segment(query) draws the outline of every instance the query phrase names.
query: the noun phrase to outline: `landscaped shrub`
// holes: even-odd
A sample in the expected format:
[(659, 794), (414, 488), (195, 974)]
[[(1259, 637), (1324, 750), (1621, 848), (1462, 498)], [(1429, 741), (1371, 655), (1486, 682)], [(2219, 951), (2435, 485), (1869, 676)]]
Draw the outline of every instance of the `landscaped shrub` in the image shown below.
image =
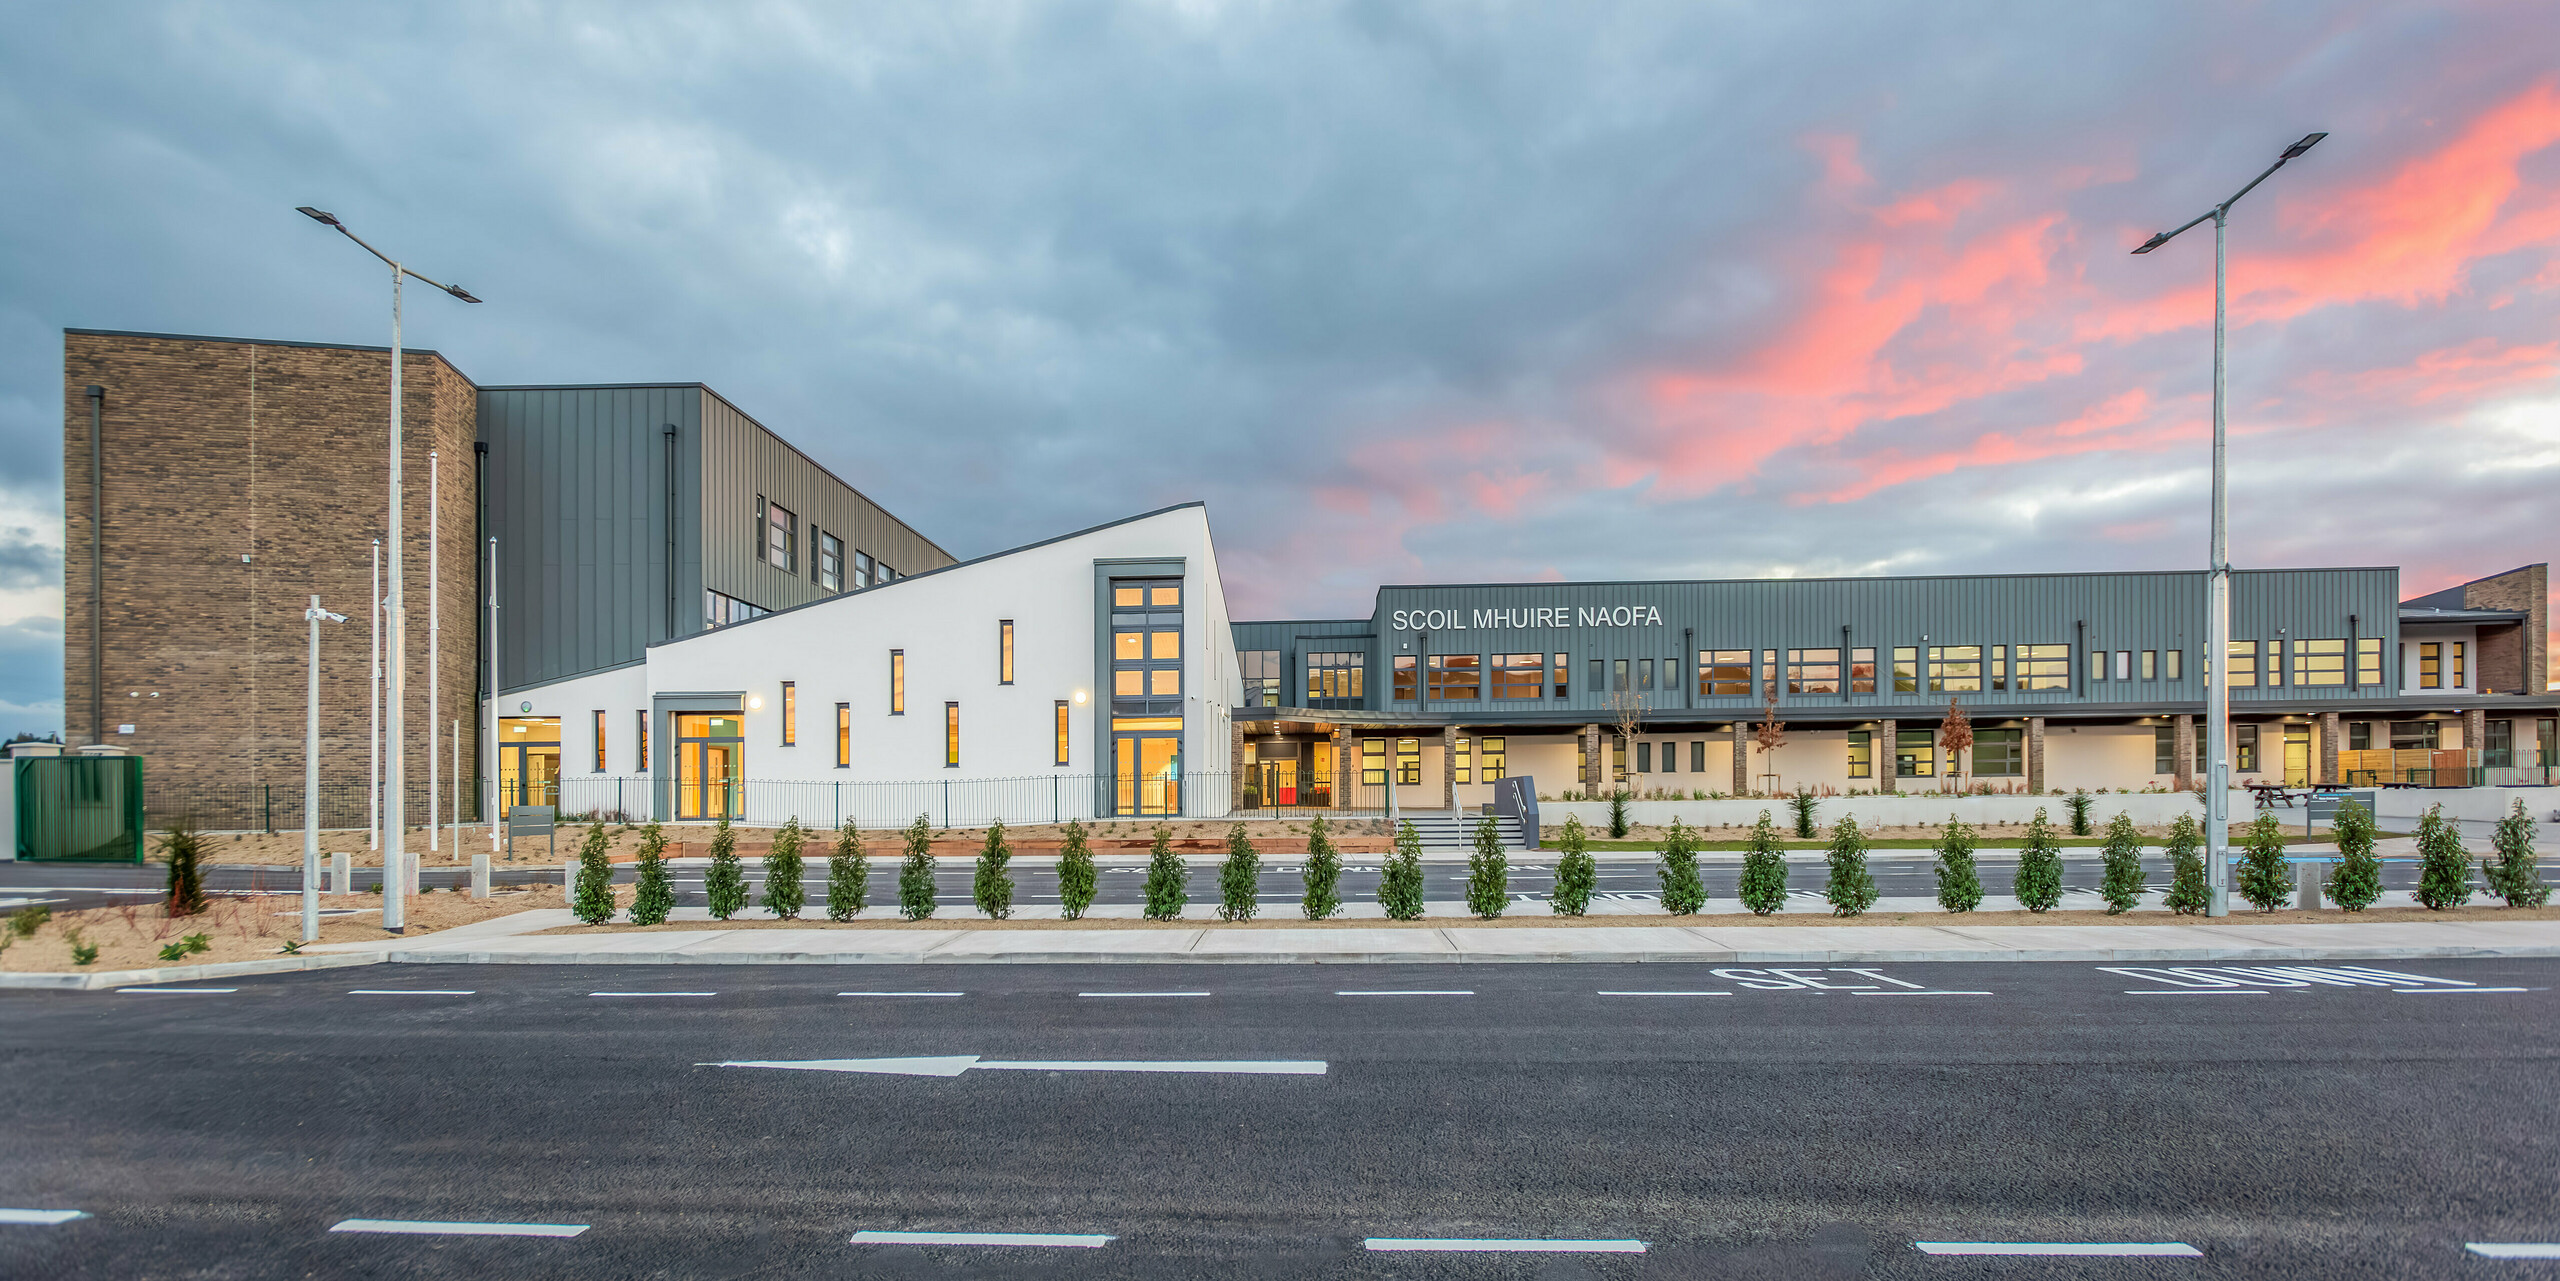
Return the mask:
[(2332, 822), (2333, 836), (2341, 858), (2326, 880), (2325, 893), (2339, 907), (2350, 912), (2361, 911), (2377, 901), (2383, 890), (2380, 865), (2374, 854), (2376, 828), (2371, 815), (2359, 802), (2349, 798), (2340, 803)]
[(2441, 805), (2430, 806), (2422, 818), (2415, 838), (2421, 864), (2417, 898), (2432, 911), (2465, 905), (2474, 891), (2470, 882), (2470, 861), (2455, 825), (2441, 816)]
[(1837, 916), (1857, 916), (1871, 908), (1879, 897), (1879, 891), (1867, 865), (1868, 842), (1853, 815), (1845, 815), (1835, 823), (1828, 849), (1828, 872), (1825, 895)]
[(1487, 815), (1478, 823), (1469, 860), (1467, 899), (1469, 911), (1480, 918), (1492, 919), (1500, 916), (1508, 902), (1507, 879), (1507, 859), (1494, 819)]
[(710, 863), (705, 873), (705, 890), (710, 912), (715, 919), (725, 921), (747, 905), (748, 896), (742, 865), (735, 851), (736, 837), (727, 817), (723, 816), (718, 821), (710, 846)]
[(2529, 815), (2522, 800), (2517, 798), (2510, 813), (2498, 822), (2492, 838), (2494, 857), (2484, 866), (2484, 875), (2492, 891), (2505, 899), (2509, 907), (2540, 907), (2549, 898), (2550, 888), (2541, 878), (2536, 865), (2534, 845), (2537, 824)]
[(1968, 913), (1978, 908), (1984, 896), (1974, 856), (1976, 838), (1969, 825), (1952, 814), (1935, 845), (1935, 872), (1938, 901), (1943, 910), (1953, 913)]
[(2237, 889), (2241, 896), (2263, 913), (2290, 905), (2294, 893), (2286, 857), (2285, 833), (2272, 811), (2261, 811), (2245, 830), (2243, 841), (2244, 848), (2237, 879)]
[(1160, 823), (1155, 827), (1151, 859), (1145, 876), (1144, 889), (1145, 900), (1144, 915), (1151, 920), (1178, 920), (1187, 901), (1188, 866), (1171, 848), (1172, 833), (1169, 826)]
[(1337, 914), (1342, 906), (1339, 890), (1341, 862), (1330, 836), (1326, 819), (1320, 815), (1312, 823), (1308, 836), (1308, 853), (1302, 868), (1302, 912), (1307, 919), (1322, 920)]
[(2023, 840), (2015, 880), (2015, 894), (2023, 906), (2036, 913), (2049, 911), (2061, 898), (2063, 869), (2059, 846), (2043, 808), (2038, 807)]
[(1413, 824), (1408, 820), (1400, 822), (1394, 847), (1382, 866), (1378, 901), (1388, 919), (1403, 920), (1419, 919), (1424, 913), (1424, 873), (1421, 861), (1421, 837)]
[(1708, 895), (1698, 870), (1696, 837), (1676, 815), (1664, 841), (1657, 870), (1662, 902), (1667, 912), (1675, 916), (1695, 914), (1701, 909)]
[(1558, 848), (1560, 852), (1555, 871), (1555, 887), (1549, 902), (1552, 913), (1572, 916), (1585, 916), (1596, 884), (1596, 865), (1587, 850), (1587, 830), (1577, 816), (1568, 816), (1559, 838)]
[(2200, 826), (2194, 816), (2181, 813), (2173, 822), (2164, 850), (2171, 870), (2171, 887), (2163, 902), (2174, 913), (2182, 915), (2200, 915), (2210, 908), (2210, 888), (2202, 852), (2203, 839)]
[(581, 841), (573, 909), (578, 919), (590, 925), (601, 925), (609, 922), (615, 911), (611, 879), (612, 871), (608, 856), (611, 839), (602, 822), (591, 824)]
[(2104, 848), (2101, 892), (2108, 904), (2108, 914), (2123, 914), (2138, 906), (2144, 887), (2144, 875), (2141, 857), (2143, 846), (2139, 831), (2126, 812), (2121, 811), (2109, 824)]
[(1608, 820), (1610, 839), (1625, 839), (1630, 829), (1630, 822), (1628, 810), (1629, 795), (1623, 788), (1612, 792), (1609, 798)]
[(201, 878), (201, 839), (191, 819), (180, 819), (172, 825), (162, 842), (158, 854), (168, 863), (166, 916), (183, 917), (203, 912), (207, 905)]
[(8, 926), (10, 933), (19, 938), (30, 937), (51, 918), (51, 910), (48, 905), (38, 904), (23, 908), (8, 917)]
[(70, 946), (71, 955), (75, 965), (84, 967), (93, 963), (99, 954), (100, 946), (86, 941), (82, 936), (82, 932), (78, 927), (67, 929), (65, 937)]
[(1012, 854), (1001, 818), (991, 823), (975, 867), (972, 886), (973, 899), (981, 912), (994, 919), (1009, 919), (1015, 886), (1009, 870)]
[(1080, 821), (1069, 821), (1058, 864), (1058, 875), (1063, 916), (1069, 920), (1081, 919), (1094, 900), (1098, 878), (1096, 866), (1089, 847), (1086, 829)]
[(830, 920), (841, 922), (851, 920), (867, 907), (868, 863), (858, 829), (853, 819), (847, 818), (838, 830), (837, 839), (828, 861), (827, 911)]
[(1770, 812), (1764, 809), (1760, 813), (1749, 840), (1738, 887), (1738, 898), (1748, 910), (1761, 915), (1771, 914), (1783, 907), (1787, 894), (1787, 869), (1779, 836), (1771, 821)]
[(1242, 821), (1231, 825), (1227, 856), (1220, 868), (1220, 900), (1219, 919), (1230, 922), (1252, 920), (1258, 909), (1257, 895), (1261, 862)]
[(779, 920), (795, 920), (805, 905), (806, 895), (802, 878), (805, 866), (803, 853), (807, 833), (794, 814), (774, 836), (762, 861), (764, 876), (763, 906)]
[(1808, 789), (1802, 787), (1789, 798), (1795, 835), (1801, 839), (1813, 839), (1817, 834), (1816, 822), (1818, 798)]
[(667, 920), (675, 903), (669, 871), (664, 856), (666, 838), (660, 825), (653, 820), (642, 831), (637, 849), (635, 894), (627, 917), (635, 925), (656, 925)]
[(920, 813), (902, 835), (904, 850), (899, 877), (899, 900), (901, 917), (910, 920), (929, 919), (936, 911), (936, 860), (931, 851), (932, 832), (928, 815)]
[(2092, 834), (2090, 819), (2093, 800), (2086, 788), (2077, 788), (2066, 800), (2071, 835), (2084, 837)]

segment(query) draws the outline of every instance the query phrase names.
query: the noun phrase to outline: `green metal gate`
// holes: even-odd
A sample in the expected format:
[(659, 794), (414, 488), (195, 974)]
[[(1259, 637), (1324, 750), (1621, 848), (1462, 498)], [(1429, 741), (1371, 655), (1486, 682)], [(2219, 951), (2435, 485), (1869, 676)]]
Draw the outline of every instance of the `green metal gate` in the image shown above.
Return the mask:
[(14, 760), (15, 850), (22, 861), (144, 862), (143, 759), (137, 756), (58, 756)]

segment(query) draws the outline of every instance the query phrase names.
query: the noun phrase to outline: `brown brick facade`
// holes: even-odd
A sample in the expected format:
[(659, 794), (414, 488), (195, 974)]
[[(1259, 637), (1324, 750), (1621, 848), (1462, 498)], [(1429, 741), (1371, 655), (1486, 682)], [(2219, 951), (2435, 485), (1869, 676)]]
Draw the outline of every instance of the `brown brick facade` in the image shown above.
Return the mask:
[[(185, 811), (213, 829), (261, 825), (271, 787), (277, 826), (298, 826), (303, 763), (307, 597), (350, 619), (321, 630), (324, 826), (362, 826), (366, 767), (369, 550), (385, 526), (388, 350), (76, 332), (64, 336), (65, 720), (71, 741), (121, 743), (143, 756), (154, 821)], [(448, 762), (449, 733), (427, 726), (429, 538), (442, 541), (441, 716), (464, 721), (465, 776), (476, 756), (475, 387), (435, 353), (411, 349), (403, 360), (412, 796), (425, 797), (426, 744)], [(89, 385), (102, 386), (103, 717), (93, 717)], [(442, 470), (442, 527), (428, 531), (429, 452)]]
[(2526, 611), (2530, 616), (2523, 626), (2484, 627), (2479, 631), (2478, 679), (2483, 688), (2502, 693), (2542, 693), (2550, 677), (2548, 654), (2548, 564), (2535, 564), (2463, 585), (2461, 603), (2465, 609)]

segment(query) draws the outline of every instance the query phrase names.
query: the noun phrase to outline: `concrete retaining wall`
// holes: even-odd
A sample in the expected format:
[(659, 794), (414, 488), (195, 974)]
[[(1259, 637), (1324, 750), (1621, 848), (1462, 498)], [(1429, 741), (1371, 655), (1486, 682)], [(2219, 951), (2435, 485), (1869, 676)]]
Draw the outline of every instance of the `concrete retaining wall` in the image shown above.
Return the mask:
[[(1852, 815), (1864, 826), (1907, 826), (1923, 822), (1944, 823), (1951, 813), (1972, 824), (2026, 823), (2040, 807), (2057, 826), (2068, 824), (2065, 795), (1948, 796), (1923, 794), (1821, 798), (1816, 822), (1827, 825), (1843, 814)], [(1633, 801), (1627, 806), (1632, 823), (1665, 827), (1676, 817), (1695, 827), (1750, 826), (1764, 809), (1783, 827), (1791, 820), (1785, 799), (1704, 801)], [(2193, 792), (2093, 794), (2092, 824), (2101, 824), (2123, 811), (2141, 825), (2167, 824), (2183, 813), (2200, 821), (2205, 810)], [(1608, 819), (1607, 801), (1551, 801), (1540, 803), (1541, 824), (1550, 828), (1560, 826), (1568, 816), (1579, 815), (1587, 827), (1605, 830)], [(2229, 812), (2242, 820), (2256, 812), (2247, 792), (2233, 792)]]

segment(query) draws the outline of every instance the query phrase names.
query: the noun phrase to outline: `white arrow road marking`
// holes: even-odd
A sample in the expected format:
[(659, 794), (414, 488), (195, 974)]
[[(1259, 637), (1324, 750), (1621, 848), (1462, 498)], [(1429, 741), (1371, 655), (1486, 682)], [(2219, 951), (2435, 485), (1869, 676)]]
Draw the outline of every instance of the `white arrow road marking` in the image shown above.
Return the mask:
[(441, 1235), (519, 1236), (564, 1238), (578, 1236), (588, 1229), (588, 1225), (387, 1220), (377, 1219), (348, 1219), (333, 1225), (329, 1230), (333, 1232)]
[(710, 1066), (950, 1077), (955, 1077), (970, 1069), (993, 1070), (1298, 1075), (1325, 1075), (1326, 1060), (1158, 1061), (983, 1061), (976, 1055), (862, 1059), (727, 1061), (696, 1065)]
[(2474, 1243), (2466, 1243), (2466, 1252), (2483, 1257), (2501, 1259), (2560, 1259), (2560, 1243)]
[(120, 994), (228, 994), (237, 992), (237, 988), (178, 988), (156, 987), (129, 987), (115, 989)]
[(1586, 1253), (1645, 1253), (1644, 1241), (1632, 1239), (1476, 1239), (1454, 1238), (1365, 1238), (1364, 1247), (1371, 1251), (1493, 1252)]
[(960, 997), (966, 993), (955, 991), (847, 991), (836, 993), (840, 997)]
[(1951, 1256), (2202, 1257), (2201, 1250), (2180, 1242), (2130, 1243), (2080, 1242), (1915, 1242), (1915, 1247), (1927, 1254)]
[(1475, 994), (1472, 990), (1338, 990), (1335, 995), (1345, 997), (1413, 996), (1471, 996)]
[(0, 1224), (49, 1226), (89, 1217), (84, 1211), (70, 1210), (0, 1209)]
[(2456, 994), (2509, 993), (2524, 992), (2532, 989), (2520, 987), (2474, 987), (2472, 988), (2395, 988), (2390, 990), (2402, 994)]
[(1100, 1248), (1116, 1238), (1111, 1235), (1099, 1234), (1010, 1233), (992, 1232), (907, 1232), (866, 1230), (857, 1232), (851, 1239), (852, 1244), (900, 1244), (923, 1245)]
[(348, 995), (421, 995), (462, 996), (476, 994), (475, 990), (388, 989), (357, 989), (349, 991)]

